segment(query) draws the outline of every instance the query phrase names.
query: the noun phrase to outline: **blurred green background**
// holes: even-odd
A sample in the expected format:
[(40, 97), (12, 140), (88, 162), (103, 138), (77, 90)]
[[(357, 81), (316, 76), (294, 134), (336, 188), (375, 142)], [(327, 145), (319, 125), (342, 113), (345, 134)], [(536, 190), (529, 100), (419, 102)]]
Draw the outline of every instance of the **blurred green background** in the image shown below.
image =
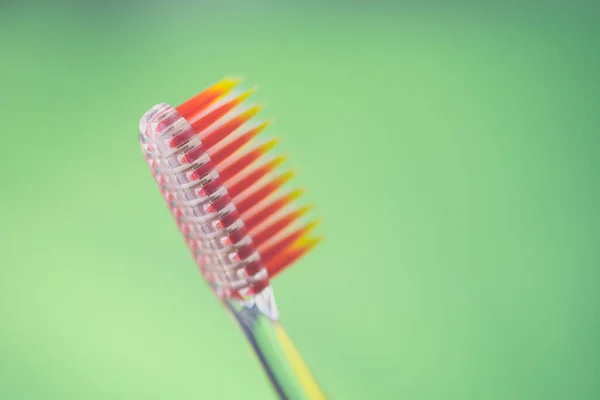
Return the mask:
[(299, 171), (295, 182), (308, 190), (304, 201), (318, 204), (313, 215), (322, 217), (323, 244), (275, 281), (283, 323), (332, 399), (600, 399), (598, 310), (600, 133), (598, 10), (588, 3), (554, 3), (543, 6), (406, 4), (330, 1), (322, 2), (227, 2), (212, 4), (185, 2), (0, 2), (0, 115), (2, 122), (0, 241), (0, 399), (270, 399), (274, 397), (245, 340), (203, 284), (145, 166), (137, 142), (137, 122), (144, 111), (159, 101), (177, 104), (227, 74), (237, 74), (261, 88), (253, 97), (266, 105), (263, 115), (277, 120), (266, 132), (281, 136), (280, 150), (290, 154), (288, 165)]

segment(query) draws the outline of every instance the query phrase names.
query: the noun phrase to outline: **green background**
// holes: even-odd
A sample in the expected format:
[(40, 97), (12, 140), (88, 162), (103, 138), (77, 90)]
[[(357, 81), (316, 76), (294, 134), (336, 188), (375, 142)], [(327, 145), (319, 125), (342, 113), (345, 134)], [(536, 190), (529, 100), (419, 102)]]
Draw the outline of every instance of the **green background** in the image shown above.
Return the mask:
[(600, 399), (598, 313), (600, 130), (598, 11), (584, 2), (538, 6), (494, 5), (390, 4), (332, 1), (195, 4), (191, 2), (0, 2), (0, 118), (2, 125), (0, 240), (0, 399), (270, 399), (274, 397), (242, 335), (203, 284), (144, 164), (137, 142), (137, 123), (143, 112), (157, 102), (179, 103), (227, 74), (243, 75), (247, 86), (260, 85), (254, 98), (266, 104), (263, 115), (277, 120), (265, 133), (281, 136), (280, 151), (291, 155), (287, 164), (299, 172), (294, 182), (308, 191), (301, 203), (316, 203), (312, 217), (321, 217), (324, 242), (274, 282), (283, 323), (327, 392), (335, 399)]

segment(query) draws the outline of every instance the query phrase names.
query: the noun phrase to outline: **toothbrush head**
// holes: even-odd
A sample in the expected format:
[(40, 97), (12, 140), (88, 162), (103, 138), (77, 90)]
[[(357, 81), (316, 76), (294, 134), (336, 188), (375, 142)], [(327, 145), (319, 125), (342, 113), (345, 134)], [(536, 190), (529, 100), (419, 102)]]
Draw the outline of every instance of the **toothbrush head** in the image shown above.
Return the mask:
[(316, 225), (316, 220), (303, 225), (298, 223), (310, 207), (293, 207), (293, 203), (303, 192), (297, 189), (282, 193), (282, 186), (292, 178), (293, 172), (276, 173), (284, 158), (279, 156), (268, 159), (265, 154), (277, 144), (275, 138), (255, 146), (255, 137), (268, 126), (268, 122), (259, 122), (257, 116), (260, 106), (246, 103), (252, 90), (243, 92), (235, 89), (238, 79), (225, 78), (175, 108), (163, 103), (156, 105), (146, 112), (140, 121), (139, 129), (142, 151), (158, 186), (203, 276), (221, 299), (247, 299), (261, 292), (269, 286), (270, 279), (301, 257), (319, 242), (319, 238), (307, 236), (308, 232)]

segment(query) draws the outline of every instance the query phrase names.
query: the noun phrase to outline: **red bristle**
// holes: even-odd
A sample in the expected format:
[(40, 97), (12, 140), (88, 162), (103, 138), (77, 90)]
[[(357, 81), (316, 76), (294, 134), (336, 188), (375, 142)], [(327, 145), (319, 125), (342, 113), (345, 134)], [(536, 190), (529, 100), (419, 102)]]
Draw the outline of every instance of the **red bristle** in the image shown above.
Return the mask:
[(180, 160), (181, 164), (193, 162), (205, 153), (203, 146), (199, 145), (198, 145), (183, 155)]
[(255, 261), (250, 263), (244, 268), (247, 275), (250, 276), (255, 274), (259, 272), (262, 267), (262, 263), (258, 262), (259, 261)]
[(182, 117), (189, 121), (193, 116), (197, 114), (203, 110), (213, 102), (219, 98), (223, 93), (222, 93), (208, 89), (206, 91), (202, 92), (196, 96), (176, 108), (176, 109)]
[(252, 244), (240, 247), (237, 252), (241, 259), (244, 259), (250, 256), (255, 252), (255, 248)]
[(269, 281), (270, 280), (266, 279), (255, 283), (247, 290), (248, 295), (254, 295), (259, 293), (269, 286)]
[(246, 236), (246, 230), (242, 228), (229, 233), (226, 237), (231, 245), (239, 242), (241, 240)]
[(223, 182), (225, 182), (237, 175), (249, 166), (254, 162), (261, 156), (265, 154), (269, 149), (273, 147), (277, 140), (272, 140), (248, 152), (237, 159), (226, 167), (221, 169), (217, 168), (217, 170)]
[(267, 121), (249, 130), (218, 150), (211, 155), (211, 159), (214, 165), (218, 165), (229, 157), (242, 147), (242, 146), (248, 142), (267, 126)]
[(212, 222), (212, 225), (214, 229), (223, 229), (224, 227), (224, 223), (219, 219)]
[(190, 120), (195, 115), (200, 112), (213, 102), (230, 90), (238, 81), (233, 79), (227, 78), (215, 84), (189, 99), (177, 107), (176, 108), (177, 112), (186, 120)]
[(221, 187), (221, 183), (218, 179), (214, 181), (210, 182), (203, 186), (197, 189), (196, 188), (196, 193), (198, 196), (205, 197), (210, 195), (220, 188)]
[[(244, 223), (248, 230), (252, 230), (262, 222), (266, 220), (295, 199), (299, 197), (302, 192), (299, 188), (262, 207), (250, 215), (244, 218)], [(263, 189), (268, 189), (268, 185), (272, 185), (276, 182), (271, 182), (262, 188), (252, 193), (248, 198), (255, 196), (257, 194), (259, 199), (265, 198), (258, 193)], [(251, 199), (252, 204), (256, 204), (259, 202)], [(233, 203), (237, 204), (236, 198)], [(271, 190), (267, 193), (270, 194)]]
[(223, 225), (223, 227), (227, 227), (229, 226), (239, 219), (239, 213), (236, 211), (234, 211), (229, 214), (221, 218), (220, 222), (221, 221)]
[(250, 92), (247, 92), (221, 105), (200, 118), (191, 124), (193, 131), (197, 133), (200, 133), (210, 126), (239, 104), (249, 96)]
[(319, 243), (320, 238), (307, 240), (302, 243), (288, 249), (279, 256), (271, 260), (264, 265), (271, 279), (305, 254), (311, 249)]
[(205, 163), (192, 171), (188, 174), (188, 178), (190, 181), (199, 179), (206, 175), (208, 173), (209, 173), (212, 168), (212, 164), (210, 163)]
[(259, 158), (261, 154), (259, 154), (258, 149), (254, 149), (239, 158), (225, 168), (218, 171), (221, 178), (224, 183), (238, 174), (250, 165)]
[(246, 212), (259, 203), (281, 186), (290, 179), (294, 175), (290, 170), (262, 186), (248, 195), (241, 198), (235, 198), (234, 203), (239, 212), (242, 214)]
[(224, 297), (225, 297), (232, 300), (241, 300), (244, 298), (240, 292), (229, 289), (224, 289), (223, 292)]
[(255, 246), (259, 247), (264, 243), (271, 238), (275, 236), (305, 213), (308, 209), (307, 207), (290, 212), (282, 217), (279, 218), (272, 222), (267, 226), (260, 230), (259, 232), (251, 234), (252, 239)]
[(272, 160), (255, 169), (254, 170), (231, 185), (225, 184), (231, 197), (235, 197), (244, 191), (249, 187), (253, 185), (259, 180), (278, 166), (278, 165), (282, 163), (284, 159), (281, 157), (277, 157)]
[(215, 212), (220, 210), (226, 206), (231, 202), (231, 200), (229, 196), (225, 195), (225, 196), (221, 197), (206, 205), (205, 208), (210, 212)]
[(279, 254), (288, 247), (299, 239), (317, 224), (313, 222), (290, 233), (273, 243), (268, 246), (261, 246), (262, 248), (259, 247), (258, 250), (261, 256), (261, 260), (266, 264), (275, 256)]
[(224, 139), (233, 132), (239, 127), (246, 122), (256, 114), (260, 109), (258, 106), (254, 106), (249, 109), (241, 113), (206, 135), (201, 140), (206, 149), (209, 149)]
[(168, 143), (169, 147), (173, 148), (177, 147), (186, 142), (191, 138), (194, 136), (195, 132), (188, 128), (189, 129), (187, 129), (171, 138)]

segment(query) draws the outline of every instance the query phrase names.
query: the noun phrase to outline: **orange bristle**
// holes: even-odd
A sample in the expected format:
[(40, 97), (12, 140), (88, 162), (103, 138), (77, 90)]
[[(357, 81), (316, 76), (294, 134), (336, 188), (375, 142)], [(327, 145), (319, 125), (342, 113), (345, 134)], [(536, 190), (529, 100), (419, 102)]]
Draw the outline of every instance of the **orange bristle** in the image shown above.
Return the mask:
[(259, 204), (261, 201), (272, 193), (289, 180), (294, 174), (290, 171), (289, 171), (282, 174), (245, 197), (239, 199), (235, 197), (234, 202), (239, 213), (243, 214), (255, 205)]
[(268, 125), (268, 122), (263, 122), (263, 123), (253, 128), (242, 134), (236, 138), (226, 145), (215, 151), (214, 154), (211, 154), (211, 159), (214, 165), (218, 165), (229, 157), (242, 147), (243, 145), (247, 143), (253, 138)]
[(257, 160), (261, 156), (263, 155), (275, 145), (277, 141), (276, 139), (271, 139), (271, 140), (262, 145), (257, 147), (243, 155), (223, 169), (222, 170), (218, 168), (217, 169), (222, 180), (226, 182), (233, 177), (239, 174)]
[(189, 99), (177, 107), (176, 108), (180, 115), (187, 120), (189, 120), (195, 115), (203, 110), (216, 100), (225, 94), (238, 83), (238, 80), (230, 78), (226, 78)]
[[(293, 222), (308, 211), (311, 207), (304, 207), (297, 210), (291, 212), (282, 217), (279, 218), (272, 222), (267, 226), (260, 230), (259, 232), (250, 234), (253, 240), (254, 245), (258, 247), (260, 246), (268, 240), (273, 237), (280, 233)], [(249, 229), (247, 225), (245, 225), (247, 229)]]
[[(255, 228), (270, 217), (297, 198), (301, 195), (302, 191), (301, 189), (297, 189), (260, 208), (260, 209), (248, 216), (244, 216), (244, 224), (247, 230), (251, 230)], [(253, 205), (259, 203), (256, 201), (252, 201)], [(261, 199), (265, 196), (258, 196)], [(253, 196), (256, 192), (255, 192), (249, 196)], [(238, 210), (239, 212), (239, 206), (236, 206)], [(272, 182), (268, 184), (274, 184)]]
[(261, 108), (257, 105), (252, 106), (252, 107), (236, 116), (219, 127), (209, 133), (204, 137), (201, 138), (202, 143), (207, 150), (209, 149), (224, 139), (256, 114)]
[(255, 169), (231, 185), (225, 184), (226, 187), (230, 196), (230, 197), (234, 198), (256, 183), (267, 174), (272, 171), (280, 164), (284, 161), (284, 157), (277, 157), (272, 160)]
[(215, 109), (200, 118), (190, 125), (195, 133), (200, 133), (217, 121), (222, 117), (247, 98), (251, 93), (251, 91), (246, 91), (248, 92), (243, 93), (237, 97), (221, 105)]
[(320, 242), (321, 238), (313, 238), (311, 239), (303, 239), (286, 250), (282, 254), (265, 264), (266, 269), (270, 278), (272, 278), (282, 271), (291, 264), (307, 253), (311, 249), (317, 245)]
[(301, 238), (309, 231), (317, 225), (317, 220), (294, 231), (279, 239), (275, 242), (267, 246), (259, 246), (258, 250), (262, 261), (266, 264), (274, 257), (286, 249), (295, 242)]

